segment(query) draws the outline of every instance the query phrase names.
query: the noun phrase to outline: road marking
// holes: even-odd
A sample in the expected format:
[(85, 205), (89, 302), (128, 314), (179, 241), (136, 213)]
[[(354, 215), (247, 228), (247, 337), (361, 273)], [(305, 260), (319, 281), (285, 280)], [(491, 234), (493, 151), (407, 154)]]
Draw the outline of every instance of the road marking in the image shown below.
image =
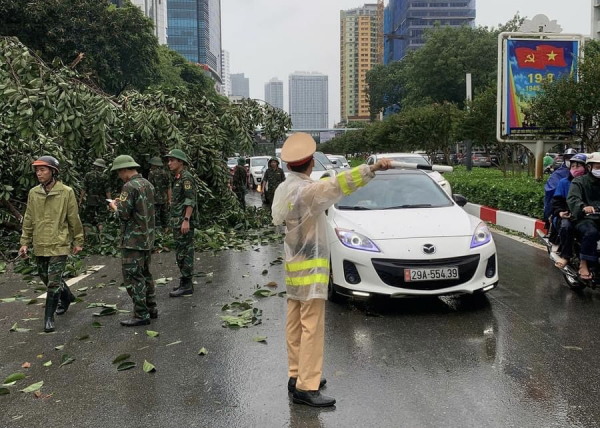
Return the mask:
[[(92, 266), (86, 269), (84, 273), (76, 277), (70, 279), (66, 281), (65, 282), (68, 287), (72, 287), (74, 285), (78, 282), (95, 273), (102, 269), (106, 265), (95, 265), (97, 266)], [(43, 294), (37, 297), (38, 299), (42, 299), (46, 298), (46, 293)]]

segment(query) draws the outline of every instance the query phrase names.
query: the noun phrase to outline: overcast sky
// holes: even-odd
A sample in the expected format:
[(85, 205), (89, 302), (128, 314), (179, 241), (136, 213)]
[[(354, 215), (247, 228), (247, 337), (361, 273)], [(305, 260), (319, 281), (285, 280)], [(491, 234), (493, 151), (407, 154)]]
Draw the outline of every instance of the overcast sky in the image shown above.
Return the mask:
[[(339, 73), (340, 41), (340, 10), (358, 7), (365, 3), (355, 0), (222, 0), (222, 47), (230, 52), (231, 73), (244, 73), (250, 80), (250, 94), (252, 98), (264, 99), (264, 84), (274, 76), (284, 81), (284, 108), (288, 110), (288, 76), (295, 71), (317, 71), (329, 75), (329, 125), (340, 121), (340, 78)], [(511, 19), (516, 12), (529, 18), (541, 13), (559, 22), (564, 32), (589, 34), (591, 21), (591, 0), (477, 0), (477, 25), (496, 26)]]

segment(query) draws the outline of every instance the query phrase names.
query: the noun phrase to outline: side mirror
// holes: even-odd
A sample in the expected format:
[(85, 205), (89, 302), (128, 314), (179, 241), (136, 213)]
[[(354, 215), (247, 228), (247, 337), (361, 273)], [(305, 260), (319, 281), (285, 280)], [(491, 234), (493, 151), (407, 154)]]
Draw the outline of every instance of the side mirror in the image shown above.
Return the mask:
[(467, 197), (466, 199), (463, 195), (457, 194), (453, 194), (453, 198), (457, 205), (461, 206), (459, 207), (464, 207), (468, 202)]

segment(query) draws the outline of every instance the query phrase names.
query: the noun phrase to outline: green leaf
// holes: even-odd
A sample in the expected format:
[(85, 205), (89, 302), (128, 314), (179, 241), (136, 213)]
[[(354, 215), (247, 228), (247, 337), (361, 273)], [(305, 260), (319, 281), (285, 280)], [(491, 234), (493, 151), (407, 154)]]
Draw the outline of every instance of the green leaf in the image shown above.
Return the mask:
[(112, 364), (115, 364), (128, 359), (130, 358), (130, 354), (122, 354), (118, 356), (113, 360)]
[(93, 322), (92, 325), (93, 328), (102, 328), (102, 324), (99, 322)]
[(153, 372), (157, 371), (156, 370), (155, 366), (146, 360), (144, 360), (143, 369), (143, 371), (147, 373)]
[(55, 350), (59, 350), (59, 351), (64, 349), (64, 345), (59, 345), (54, 348)]
[(208, 354), (208, 350), (204, 347), (203, 347), (198, 351), (198, 355), (202, 355), (203, 356)]
[(40, 381), (40, 382), (35, 383), (20, 391), (24, 393), (29, 393), (37, 391), (41, 389), (44, 383), (44, 381)]
[(253, 295), (261, 297), (269, 297), (273, 295), (274, 294), (271, 290), (265, 289), (259, 289), (254, 292)]
[(21, 328), (17, 327), (17, 324), (19, 323), (13, 323), (15, 324), (11, 327), (10, 332), (16, 332), (23, 333), (28, 332), (32, 329)]
[(63, 354), (61, 357), (61, 363), (59, 367), (59, 368), (63, 366), (68, 365), (74, 362), (75, 360), (76, 359), (72, 357), (67, 354)]
[(80, 337), (78, 337), (78, 340), (82, 341), (83, 340), (89, 339), (90, 337), (90, 335), (88, 334), (86, 334)]
[(44, 367), (50, 367), (52, 365), (52, 361), (50, 360), (43, 364)]
[(266, 269), (265, 268), (262, 272), (262, 275), (267, 275), (268, 274), (268, 270)]
[(159, 332), (147, 330), (146, 333), (149, 337), (155, 337), (159, 336)]
[(123, 362), (125, 363), (121, 363), (117, 368), (117, 371), (122, 371), (130, 369), (136, 367), (136, 363), (132, 362)]
[(0, 395), (5, 395), (10, 394), (10, 390), (7, 388), (0, 388)]
[(255, 342), (262, 342), (266, 343), (267, 339), (267, 336), (256, 336), (251, 339)]
[(286, 291), (281, 291), (283, 292), (279, 292), (277, 295), (280, 297), (285, 297), (287, 293)]
[(114, 308), (111, 307), (103, 309), (100, 313), (94, 313), (93, 316), (100, 317), (106, 316), (113, 315), (117, 313), (117, 310)]
[(16, 298), (12, 297), (13, 298), (6, 298), (0, 299), (0, 302), (7, 303), (8, 303), (16, 301)]
[(26, 378), (26, 375), (22, 373), (15, 373), (13, 374), (12, 374), (5, 379), (3, 383), (6, 384), (20, 380)]

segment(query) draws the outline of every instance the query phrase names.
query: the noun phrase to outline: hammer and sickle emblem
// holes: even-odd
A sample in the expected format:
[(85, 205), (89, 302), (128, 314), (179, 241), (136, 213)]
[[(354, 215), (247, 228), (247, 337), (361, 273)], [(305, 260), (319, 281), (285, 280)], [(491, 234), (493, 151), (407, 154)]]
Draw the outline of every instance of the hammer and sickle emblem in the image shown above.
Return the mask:
[(533, 54), (528, 54), (526, 58), (525, 63), (535, 63), (535, 55)]

